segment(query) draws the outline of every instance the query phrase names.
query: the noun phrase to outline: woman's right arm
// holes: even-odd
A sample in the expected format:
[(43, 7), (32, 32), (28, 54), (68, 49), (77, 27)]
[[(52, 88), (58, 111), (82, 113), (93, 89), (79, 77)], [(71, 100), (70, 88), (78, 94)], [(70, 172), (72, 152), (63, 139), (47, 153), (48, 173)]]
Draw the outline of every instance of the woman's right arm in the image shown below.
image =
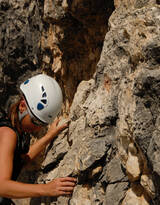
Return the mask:
[(37, 197), (44, 196), (54, 196), (67, 195), (72, 193), (75, 185), (76, 183), (76, 179), (71, 177), (58, 178), (46, 184), (27, 184), (18, 182), (11, 180), (13, 165), (14, 151), (16, 146), (17, 136), (16, 138), (16, 133), (11, 129), (7, 127), (1, 127), (0, 130), (0, 168), (1, 166), (0, 173), (0, 195), (1, 197), (16, 198)]

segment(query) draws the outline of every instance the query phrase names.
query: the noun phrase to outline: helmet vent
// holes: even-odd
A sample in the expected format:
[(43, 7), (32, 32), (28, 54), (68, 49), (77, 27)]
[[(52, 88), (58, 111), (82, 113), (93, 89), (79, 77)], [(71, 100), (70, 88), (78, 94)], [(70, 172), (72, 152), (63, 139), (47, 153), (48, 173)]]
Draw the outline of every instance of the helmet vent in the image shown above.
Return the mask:
[(45, 91), (42, 95), (42, 98), (47, 97), (47, 95)]
[(47, 100), (46, 99), (42, 99), (41, 102), (45, 104), (47, 104)]
[(42, 86), (41, 85), (42, 95), (42, 100), (41, 98), (40, 102), (38, 102), (37, 106), (37, 110), (41, 110), (44, 109), (44, 108), (47, 104), (47, 94), (44, 87)]
[(43, 86), (41, 86), (42, 92), (46, 91), (45, 90)]

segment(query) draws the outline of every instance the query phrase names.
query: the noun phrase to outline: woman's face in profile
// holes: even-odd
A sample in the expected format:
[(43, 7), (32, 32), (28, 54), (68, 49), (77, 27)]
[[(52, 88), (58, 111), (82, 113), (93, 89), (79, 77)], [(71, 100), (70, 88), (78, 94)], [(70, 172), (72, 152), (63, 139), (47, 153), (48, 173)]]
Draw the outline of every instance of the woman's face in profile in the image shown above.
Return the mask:
[(42, 126), (35, 125), (32, 121), (30, 116), (29, 115), (28, 113), (23, 119), (22, 118), (21, 125), (23, 127), (21, 127), (24, 132), (33, 133), (40, 131), (42, 128)]

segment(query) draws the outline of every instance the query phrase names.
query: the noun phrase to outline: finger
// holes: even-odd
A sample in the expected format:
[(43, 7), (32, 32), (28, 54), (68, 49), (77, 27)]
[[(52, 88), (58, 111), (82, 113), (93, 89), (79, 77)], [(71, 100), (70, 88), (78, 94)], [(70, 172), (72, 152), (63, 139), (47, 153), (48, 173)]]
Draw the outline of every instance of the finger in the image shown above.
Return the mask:
[(61, 177), (61, 182), (69, 181), (72, 182), (77, 182), (77, 179), (73, 177), (63, 177), (62, 179)]
[(58, 128), (60, 131), (63, 130), (68, 127), (68, 124), (64, 124), (58, 127)]
[(57, 118), (57, 120), (56, 118), (54, 122), (56, 125), (57, 126), (60, 120), (60, 118)]
[(71, 119), (67, 119), (63, 118), (64, 119), (61, 119), (58, 125), (59, 125), (59, 127), (64, 125), (67, 126), (65, 125), (69, 126), (70, 120)]
[(73, 192), (74, 187), (69, 187), (65, 186), (67, 187), (61, 187), (60, 190), (62, 191), (69, 192)]
[(70, 121), (71, 120), (63, 119), (61, 120), (60, 121), (58, 125), (60, 127), (66, 127), (67, 126), (68, 128)]
[(72, 195), (73, 191), (61, 191), (61, 195)]
[(77, 184), (74, 182), (62, 182), (62, 186), (64, 187), (68, 186), (73, 187)]

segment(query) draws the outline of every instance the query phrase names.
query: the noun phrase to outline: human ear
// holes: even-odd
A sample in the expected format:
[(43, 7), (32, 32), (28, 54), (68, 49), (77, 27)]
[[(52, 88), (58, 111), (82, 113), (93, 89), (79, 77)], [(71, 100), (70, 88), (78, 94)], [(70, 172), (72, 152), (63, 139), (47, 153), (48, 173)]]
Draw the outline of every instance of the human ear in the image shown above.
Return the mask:
[(26, 106), (25, 100), (23, 99), (20, 101), (19, 108), (20, 113), (24, 113), (22, 112), (26, 111), (27, 107)]

